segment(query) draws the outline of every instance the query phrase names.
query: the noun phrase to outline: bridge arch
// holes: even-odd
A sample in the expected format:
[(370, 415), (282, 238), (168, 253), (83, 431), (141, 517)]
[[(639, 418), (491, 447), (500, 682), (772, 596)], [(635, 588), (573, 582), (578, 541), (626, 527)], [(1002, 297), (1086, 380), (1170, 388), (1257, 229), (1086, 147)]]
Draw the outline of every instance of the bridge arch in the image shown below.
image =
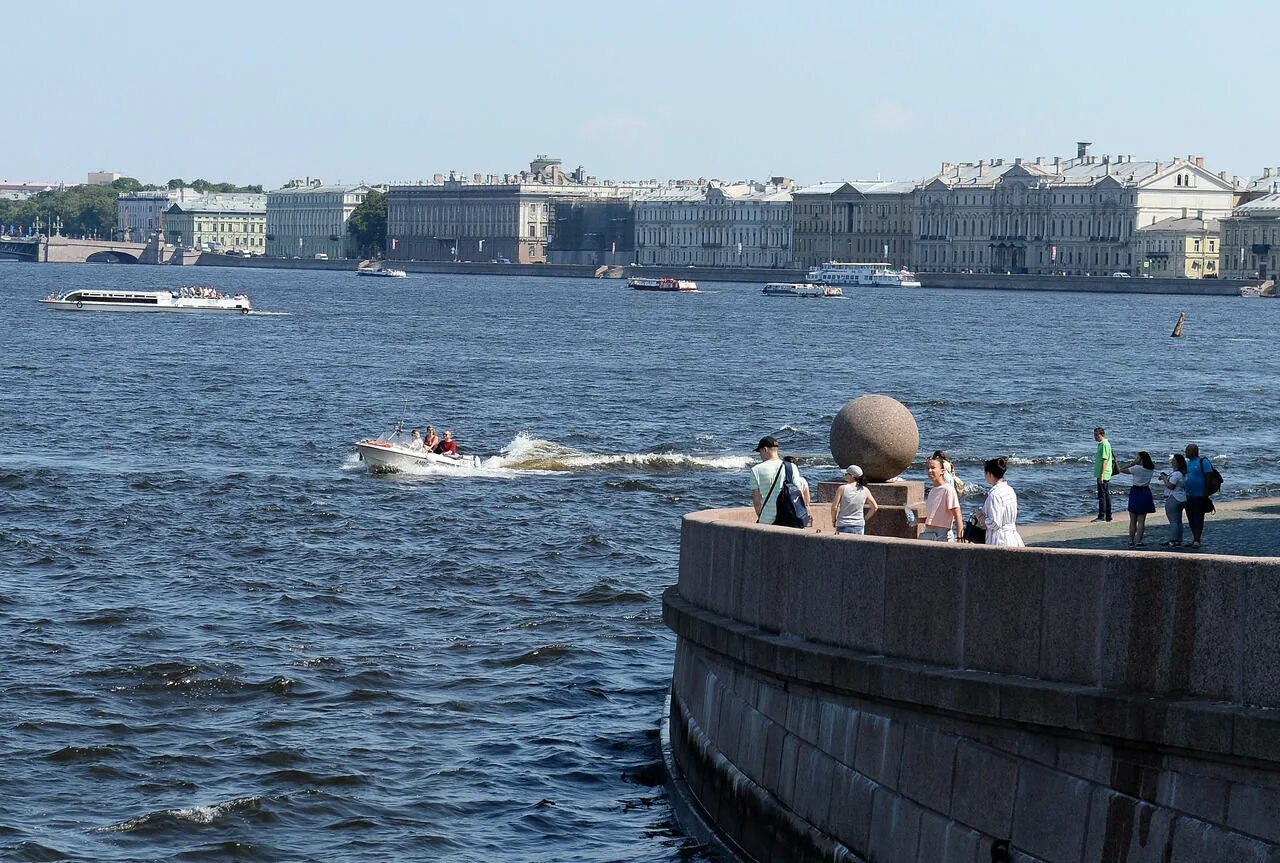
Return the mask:
[(89, 255), (85, 260), (90, 263), (124, 263), (131, 264), (138, 263), (138, 258), (134, 255), (128, 252), (115, 250), (104, 250)]

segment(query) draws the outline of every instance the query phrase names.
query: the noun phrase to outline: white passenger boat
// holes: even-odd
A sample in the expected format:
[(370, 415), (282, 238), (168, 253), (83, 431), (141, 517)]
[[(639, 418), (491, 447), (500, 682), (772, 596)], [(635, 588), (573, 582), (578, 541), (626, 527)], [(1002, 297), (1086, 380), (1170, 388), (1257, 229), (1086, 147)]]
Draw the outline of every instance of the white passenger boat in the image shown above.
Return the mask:
[(141, 291), (83, 289), (72, 290), (60, 296), (52, 295), (40, 302), (53, 309), (75, 311), (183, 312), (229, 312), (248, 313), (252, 308), (249, 298), (245, 294), (227, 295), (211, 287), (202, 285), (190, 285), (174, 290)]
[(843, 298), (843, 292), (841, 288), (829, 285), (819, 285), (804, 283), (767, 283), (764, 287), (762, 293), (769, 296), (790, 296), (808, 298)]
[(356, 270), (358, 276), (392, 278), (406, 278), (408, 274), (406, 271), (398, 269), (381, 267), (363, 267)]
[(398, 421), (390, 432), (373, 439), (360, 439), (355, 445), (361, 460), (372, 473), (391, 473), (425, 467), (453, 469), (468, 467), (480, 467), (480, 458), (473, 456), (440, 454), (424, 449), (420, 443), (416, 444), (403, 430), (403, 421)]
[(665, 292), (700, 292), (695, 281), (670, 278), (655, 278), (633, 277), (628, 280), (629, 285), (633, 290)]
[(886, 262), (858, 263), (833, 262), (811, 267), (806, 280), (812, 283), (851, 286), (868, 286), (921, 287), (915, 274), (905, 269), (895, 269), (893, 265)]

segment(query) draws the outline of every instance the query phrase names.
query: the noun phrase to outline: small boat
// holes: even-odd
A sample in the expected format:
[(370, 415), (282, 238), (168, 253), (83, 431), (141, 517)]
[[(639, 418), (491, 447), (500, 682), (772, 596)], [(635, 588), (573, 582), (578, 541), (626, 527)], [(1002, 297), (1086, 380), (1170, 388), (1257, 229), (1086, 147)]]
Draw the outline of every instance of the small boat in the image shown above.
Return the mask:
[(1244, 298), (1258, 298), (1262, 296), (1262, 286), (1252, 285), (1241, 286), (1239, 290), (1240, 296)]
[(247, 313), (253, 309), (249, 299), (245, 294), (227, 295), (207, 285), (187, 285), (176, 290), (142, 291), (75, 289), (61, 296), (51, 295), (40, 302), (52, 309), (75, 311), (181, 312), (230, 312)]
[(407, 278), (407, 272), (403, 270), (383, 267), (363, 267), (356, 270), (358, 276), (392, 278)]
[(1182, 337), (1185, 320), (1185, 313), (1180, 313), (1170, 337), (1178, 338)]
[(391, 432), (372, 439), (367, 438), (356, 441), (355, 445), (360, 458), (372, 473), (391, 473), (427, 467), (441, 467), (449, 469), (480, 467), (480, 459), (476, 456), (452, 455), (436, 453), (417, 444), (403, 431), (404, 421), (397, 421)]
[(769, 296), (791, 296), (807, 298), (840, 298), (844, 296), (841, 288), (828, 285), (817, 285), (806, 283), (767, 283), (764, 287), (762, 293)]
[(811, 268), (806, 279), (811, 283), (853, 286), (873, 286), (922, 287), (915, 274), (904, 268), (896, 270), (890, 262), (867, 262), (863, 263), (831, 261)]
[(629, 285), (633, 290), (648, 291), (673, 292), (699, 292), (696, 282), (672, 278), (655, 278), (633, 277), (628, 280)]

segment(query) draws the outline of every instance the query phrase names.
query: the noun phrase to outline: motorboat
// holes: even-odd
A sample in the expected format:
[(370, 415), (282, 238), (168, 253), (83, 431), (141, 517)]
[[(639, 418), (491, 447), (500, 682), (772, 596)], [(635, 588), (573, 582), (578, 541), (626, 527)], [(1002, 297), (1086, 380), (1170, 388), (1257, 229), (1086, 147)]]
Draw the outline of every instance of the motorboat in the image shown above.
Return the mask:
[(390, 278), (406, 278), (408, 274), (404, 270), (382, 267), (361, 267), (356, 270), (358, 276)]
[(391, 432), (376, 437), (358, 440), (355, 444), (359, 457), (372, 473), (390, 473), (423, 468), (440, 468), (451, 469), (480, 467), (480, 459), (476, 456), (440, 454), (424, 448), (420, 441), (415, 441), (403, 431), (404, 421), (397, 421)]
[(768, 296), (789, 296), (807, 298), (843, 298), (843, 292), (841, 288), (828, 285), (817, 285), (806, 283), (767, 283), (764, 287), (762, 293)]
[(1261, 286), (1253, 285), (1248, 285), (1240, 287), (1239, 292), (1240, 296), (1244, 298), (1257, 298), (1262, 296), (1262, 290)]
[(700, 292), (695, 281), (670, 278), (657, 278), (633, 277), (628, 280), (629, 285), (633, 290), (664, 292)]
[(60, 296), (52, 295), (39, 301), (51, 309), (74, 311), (182, 312), (229, 312), (247, 313), (253, 310), (249, 299), (245, 294), (227, 295), (207, 285), (187, 285), (175, 290), (141, 291), (84, 289), (75, 289)]
[(922, 287), (915, 274), (904, 268), (897, 269), (887, 262), (853, 263), (832, 261), (811, 268), (806, 279), (811, 283), (850, 286), (875, 286)]

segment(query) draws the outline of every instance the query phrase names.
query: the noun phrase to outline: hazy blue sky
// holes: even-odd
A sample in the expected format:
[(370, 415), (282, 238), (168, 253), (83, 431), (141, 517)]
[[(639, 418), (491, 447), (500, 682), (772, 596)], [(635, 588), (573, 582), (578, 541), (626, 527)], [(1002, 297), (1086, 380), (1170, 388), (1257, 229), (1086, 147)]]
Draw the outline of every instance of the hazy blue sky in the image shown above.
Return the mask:
[(0, 180), (79, 180), (90, 170), (114, 170), (152, 183), (182, 177), (278, 186), (292, 176), (319, 176), (328, 181), (398, 181), (449, 171), (496, 173), (519, 171), (537, 153), (551, 154), (603, 178), (715, 177), (729, 179), (783, 175), (805, 182), (839, 178), (919, 178), (937, 171), (940, 162), (996, 157), (1072, 155), (1078, 138), (1095, 142), (1094, 152), (1160, 159), (1200, 153), (1210, 168), (1249, 176), (1280, 161), (1273, 50), (1262, 44), (1280, 25), (1280, 4), (1273, 2), (872, 3), (738, 2), (363, 2), (73, 3), (0, 5), (5, 75)]

